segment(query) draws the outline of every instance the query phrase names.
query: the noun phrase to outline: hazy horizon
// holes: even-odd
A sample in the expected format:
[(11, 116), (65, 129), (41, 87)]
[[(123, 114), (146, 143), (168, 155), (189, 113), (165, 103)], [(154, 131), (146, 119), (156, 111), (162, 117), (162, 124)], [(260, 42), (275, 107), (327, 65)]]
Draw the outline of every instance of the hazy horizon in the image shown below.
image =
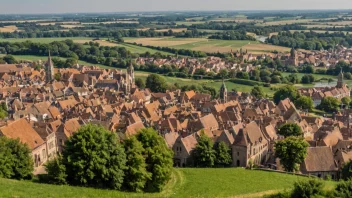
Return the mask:
[(150, 12), (173, 11), (253, 11), (257, 10), (261, 11), (280, 10), (345, 10), (352, 9), (352, 0), (336, 0), (332, 2), (331, 0), (298, 0), (294, 1), (276, 0), (250, 0), (244, 1), (222, 0), (213, 1), (203, 0), (180, 0), (176, 1), (164, 0), (151, 0), (147, 1), (143, 0), (130, 0), (126, 1), (118, 0), (102, 0), (98, 1), (94, 0), (10, 0), (0, 0), (1, 6), (1, 10), (0, 14), (50, 14), (73, 13), (81, 13), (132, 12)]

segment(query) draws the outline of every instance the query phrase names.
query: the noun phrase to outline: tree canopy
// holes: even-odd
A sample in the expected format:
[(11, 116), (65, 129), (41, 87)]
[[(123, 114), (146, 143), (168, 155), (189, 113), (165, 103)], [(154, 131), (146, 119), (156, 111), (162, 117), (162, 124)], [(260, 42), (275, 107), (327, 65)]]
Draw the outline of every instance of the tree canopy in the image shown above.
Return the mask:
[(144, 149), (143, 155), (145, 156), (145, 161), (147, 164), (147, 171), (151, 174), (151, 178), (146, 182), (145, 190), (151, 192), (157, 192), (161, 191), (167, 182), (171, 177), (171, 172), (173, 164), (173, 152), (167, 146), (164, 139), (152, 128), (146, 128), (148, 129), (143, 129), (138, 133), (136, 137), (141, 143)]
[(302, 96), (298, 98), (295, 102), (296, 109), (297, 108), (304, 110), (308, 110), (311, 111), (314, 107), (314, 102), (311, 97), (306, 96)]
[(150, 89), (153, 92), (166, 92), (166, 91), (168, 87), (166, 80), (161, 76), (157, 74), (150, 74), (147, 78), (146, 83), (146, 87)]
[(120, 145), (119, 140), (115, 133), (113, 133), (100, 126), (90, 124), (83, 126), (68, 139), (65, 144), (65, 149), (63, 152), (63, 163), (66, 169), (67, 179), (67, 183), (74, 185), (95, 187), (102, 188), (120, 189), (123, 181), (126, 159), (126, 155), (122, 146)]
[(286, 137), (293, 136), (302, 136), (303, 133), (302, 132), (301, 128), (298, 124), (294, 123), (288, 123), (281, 125), (278, 129), (278, 134), (282, 135)]
[(265, 94), (262, 88), (258, 86), (255, 86), (251, 91), (251, 95), (255, 96), (257, 99), (260, 99), (265, 97)]
[(0, 136), (0, 177), (4, 178), (15, 179), (31, 179), (33, 170), (33, 161), (31, 155), (31, 151), (26, 144), (21, 143), (19, 139), (11, 139), (4, 136)]
[(283, 87), (276, 91), (274, 94), (273, 98), (275, 103), (278, 104), (280, 101), (285, 99), (288, 98), (293, 102), (294, 102), (298, 99), (300, 95), (297, 89), (293, 86), (288, 85), (288, 86)]
[(327, 112), (334, 112), (338, 111), (340, 104), (339, 100), (333, 97), (329, 96), (324, 98), (323, 98), (320, 105), (319, 104), (320, 109), (321, 109)]
[(216, 157), (215, 152), (213, 148), (213, 143), (211, 139), (203, 133), (202, 133), (198, 140), (196, 147), (193, 152), (195, 164), (195, 166), (200, 167), (212, 167), (215, 165)]
[(303, 162), (307, 155), (307, 149), (309, 145), (302, 137), (296, 137), (292, 136), (280, 141), (279, 141), (275, 143), (275, 153), (276, 157), (280, 158), (280, 161), (286, 171), (291, 172), (297, 171), (298, 169), (298, 164), (300, 164)]

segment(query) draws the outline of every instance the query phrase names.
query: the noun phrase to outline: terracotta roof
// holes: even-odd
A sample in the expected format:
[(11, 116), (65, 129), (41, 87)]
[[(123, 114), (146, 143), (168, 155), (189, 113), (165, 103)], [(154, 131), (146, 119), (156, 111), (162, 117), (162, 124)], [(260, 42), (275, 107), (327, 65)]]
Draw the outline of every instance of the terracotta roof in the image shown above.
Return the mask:
[(200, 117), (200, 122), (201, 122), (203, 127), (207, 129), (214, 130), (218, 129), (219, 127), (218, 123), (216, 119), (213, 114), (209, 114), (205, 116), (201, 118)]
[(172, 148), (176, 141), (179, 136), (179, 134), (175, 132), (169, 132), (171, 133), (166, 133), (164, 137), (165, 140), (169, 147), (170, 148)]
[(137, 122), (133, 124), (132, 124), (127, 127), (125, 132), (126, 136), (131, 136), (137, 134), (139, 130), (143, 129), (145, 128), (142, 122)]
[(307, 172), (312, 172), (331, 171), (337, 171), (337, 167), (335, 163), (332, 151), (330, 147), (309, 147), (307, 152), (308, 152), (306, 159), (304, 161), (304, 167)]
[(32, 150), (41, 145), (45, 142), (44, 141), (39, 135), (31, 126), (28, 122), (28, 121), (23, 118), (15, 121), (11, 123), (6, 126), (0, 128), (0, 132), (5, 136), (9, 138), (15, 139), (19, 138), (22, 143), (26, 143)]
[(196, 138), (192, 135), (190, 135), (184, 138), (181, 138), (181, 141), (186, 149), (189, 155), (190, 153), (196, 146), (198, 142)]

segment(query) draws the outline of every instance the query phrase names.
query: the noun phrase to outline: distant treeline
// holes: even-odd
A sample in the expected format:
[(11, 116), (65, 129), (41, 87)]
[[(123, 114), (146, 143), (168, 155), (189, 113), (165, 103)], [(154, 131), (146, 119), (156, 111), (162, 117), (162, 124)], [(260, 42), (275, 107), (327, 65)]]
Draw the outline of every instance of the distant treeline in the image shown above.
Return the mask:
[(318, 33), (313, 31), (307, 32), (297, 32), (291, 33), (289, 30), (284, 32), (279, 32), (279, 34), (271, 36), (268, 40), (268, 42), (274, 45), (278, 45), (288, 47), (295, 48), (299, 48), (309, 50), (319, 50), (323, 48), (326, 49), (334, 48), (338, 44), (348, 47), (352, 45), (352, 36), (348, 34), (344, 34), (343, 32), (323, 33)]

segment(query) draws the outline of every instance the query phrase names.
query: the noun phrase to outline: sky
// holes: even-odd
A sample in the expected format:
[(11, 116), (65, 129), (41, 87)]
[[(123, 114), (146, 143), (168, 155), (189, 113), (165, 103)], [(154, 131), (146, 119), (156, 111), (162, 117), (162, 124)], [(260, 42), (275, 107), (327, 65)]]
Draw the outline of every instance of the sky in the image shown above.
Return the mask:
[(329, 9), (352, 9), (352, 0), (0, 0), (0, 14), (20, 14), (65, 13), (99, 12), (128, 12), (151, 11), (193, 11), (232, 10), (294, 10)]

